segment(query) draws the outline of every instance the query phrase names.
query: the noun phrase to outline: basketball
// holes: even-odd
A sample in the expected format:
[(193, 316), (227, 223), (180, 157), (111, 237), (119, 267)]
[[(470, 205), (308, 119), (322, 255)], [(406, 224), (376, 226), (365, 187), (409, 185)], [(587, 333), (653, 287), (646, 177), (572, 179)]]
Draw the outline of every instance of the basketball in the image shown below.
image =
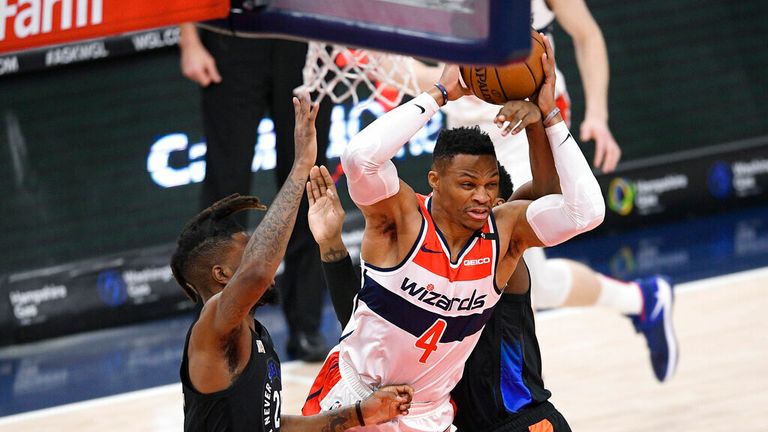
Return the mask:
[(517, 62), (502, 66), (480, 66), (464, 65), (460, 67), (461, 78), (474, 95), (483, 100), (492, 104), (501, 105), (510, 100), (521, 100), (529, 97), (535, 93), (543, 82), (544, 78), (541, 56), (545, 51), (544, 41), (539, 33), (531, 28), (531, 53), (524, 62)]

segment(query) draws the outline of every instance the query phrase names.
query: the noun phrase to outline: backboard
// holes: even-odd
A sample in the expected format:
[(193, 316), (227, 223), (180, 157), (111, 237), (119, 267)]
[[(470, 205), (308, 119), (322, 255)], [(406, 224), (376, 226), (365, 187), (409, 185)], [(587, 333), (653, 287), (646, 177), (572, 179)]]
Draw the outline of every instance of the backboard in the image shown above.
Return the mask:
[(241, 7), (233, 6), (229, 19), (216, 22), (216, 26), (228, 29), (242, 36), (273, 36), (315, 40), (401, 54), (439, 61), (467, 64), (503, 64), (525, 58), (530, 50), (530, 0), (260, 0), (240, 1)]

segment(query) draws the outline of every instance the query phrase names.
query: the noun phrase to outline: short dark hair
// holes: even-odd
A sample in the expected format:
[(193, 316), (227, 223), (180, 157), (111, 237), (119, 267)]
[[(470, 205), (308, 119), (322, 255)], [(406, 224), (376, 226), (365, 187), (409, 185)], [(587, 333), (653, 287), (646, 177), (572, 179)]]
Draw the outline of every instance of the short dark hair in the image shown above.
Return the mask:
[(499, 163), (499, 197), (506, 201), (510, 199), (514, 191), (514, 186), (510, 175), (503, 166)]
[(489, 155), (495, 157), (495, 151), (491, 140), (487, 133), (483, 132), (477, 125), (473, 127), (461, 127), (442, 130), (437, 139), (433, 152), (433, 166), (437, 167), (453, 159), (453, 157), (460, 154), (475, 155)]
[(200, 266), (199, 258), (210, 255), (211, 251), (217, 250), (232, 240), (232, 235), (239, 232), (244, 232), (245, 228), (229, 216), (240, 211), (251, 209), (266, 210), (266, 206), (260, 203), (258, 198), (254, 196), (242, 196), (238, 194), (233, 194), (218, 201), (198, 214), (187, 223), (178, 237), (176, 249), (171, 259), (171, 268), (174, 277), (189, 298), (196, 302), (200, 295), (195, 288), (195, 283), (201, 282), (194, 278), (192, 267)]

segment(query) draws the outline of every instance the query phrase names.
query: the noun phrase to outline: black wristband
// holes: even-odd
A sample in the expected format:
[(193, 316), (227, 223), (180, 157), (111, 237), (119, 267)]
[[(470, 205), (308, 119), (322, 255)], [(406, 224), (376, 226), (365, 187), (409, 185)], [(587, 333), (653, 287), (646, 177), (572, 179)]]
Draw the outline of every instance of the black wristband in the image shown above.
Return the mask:
[(361, 402), (359, 399), (355, 404), (355, 409), (360, 426), (365, 426), (365, 424), (362, 412), (361, 406)]
[(443, 97), (443, 105), (447, 104), (448, 100), (448, 94), (446, 89), (441, 83), (438, 82), (433, 85), (438, 88), (441, 93)]

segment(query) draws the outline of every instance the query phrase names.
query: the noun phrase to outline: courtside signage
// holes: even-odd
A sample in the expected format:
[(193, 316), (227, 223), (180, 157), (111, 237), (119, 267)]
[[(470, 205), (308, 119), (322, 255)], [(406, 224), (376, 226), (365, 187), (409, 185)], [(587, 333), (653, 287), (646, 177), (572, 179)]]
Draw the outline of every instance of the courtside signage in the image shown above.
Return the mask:
[(188, 21), (198, 21), (224, 17), (228, 14), (229, 2), (220, 0), (165, 0), (161, 1), (149, 0), (0, 0), (0, 53), (4, 53), (51, 45), (83, 40), (176, 24)]

